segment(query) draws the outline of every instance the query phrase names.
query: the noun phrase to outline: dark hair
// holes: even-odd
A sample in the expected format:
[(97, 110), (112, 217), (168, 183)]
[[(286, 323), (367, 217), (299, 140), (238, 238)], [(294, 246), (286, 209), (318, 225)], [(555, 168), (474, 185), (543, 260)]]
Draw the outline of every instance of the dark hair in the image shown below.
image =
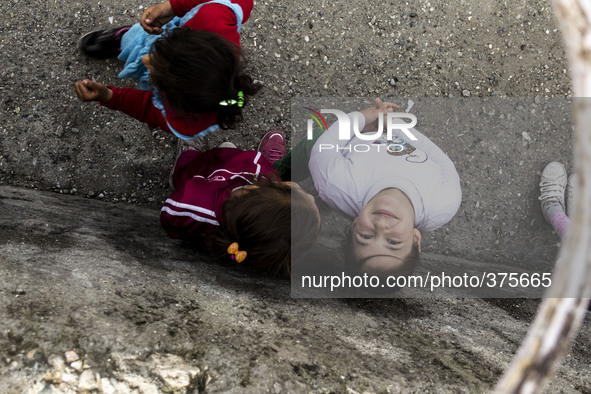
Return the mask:
[(223, 129), (233, 128), (242, 118), (242, 110), (237, 105), (225, 106), (218, 105), (220, 101), (231, 99), (237, 100), (238, 91), (244, 92), (244, 104), (246, 105), (249, 95), (253, 95), (263, 86), (254, 82), (244, 71), (244, 63), (240, 58), (240, 50), (235, 44), (212, 32), (191, 29), (186, 26), (175, 29), (155, 42), (152, 49), (150, 77), (152, 84), (159, 89), (169, 104), (184, 114), (218, 112), (218, 125)]
[(410, 274), (421, 264), (421, 258), (418, 243), (414, 241), (411, 250), (408, 255), (404, 258), (402, 264), (401, 264), (390, 270), (382, 271), (380, 273), (368, 272), (359, 265), (364, 263), (364, 261), (357, 261), (354, 257), (354, 250), (353, 243), (354, 245), (352, 226), (349, 226), (345, 239), (343, 241), (342, 246), (344, 253), (346, 271), (351, 272), (366, 272), (369, 274), (374, 274), (378, 276), (385, 276), (394, 275), (401, 276)]
[(315, 242), (320, 222), (316, 207), (312, 208), (303, 191), (290, 187), (288, 183), (274, 182), (265, 177), (257, 183), (258, 187), (228, 199), (224, 205), (224, 219), (216, 233), (208, 241), (208, 246), (213, 256), (222, 261), (231, 261), (227, 248), (232, 242), (238, 242), (240, 250), (248, 252), (243, 264), (253, 267), (271, 276), (289, 277), (291, 273), (291, 257), (293, 248), (294, 256), (298, 257), (299, 252), (305, 250)]

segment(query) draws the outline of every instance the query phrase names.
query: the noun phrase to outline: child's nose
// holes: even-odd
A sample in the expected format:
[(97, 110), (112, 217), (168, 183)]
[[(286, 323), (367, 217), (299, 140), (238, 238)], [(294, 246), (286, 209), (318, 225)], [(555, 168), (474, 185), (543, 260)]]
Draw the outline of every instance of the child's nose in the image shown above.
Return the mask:
[(384, 230), (389, 230), (394, 224), (392, 221), (387, 219), (383, 217), (381, 217), (376, 221), (376, 225), (379, 229)]

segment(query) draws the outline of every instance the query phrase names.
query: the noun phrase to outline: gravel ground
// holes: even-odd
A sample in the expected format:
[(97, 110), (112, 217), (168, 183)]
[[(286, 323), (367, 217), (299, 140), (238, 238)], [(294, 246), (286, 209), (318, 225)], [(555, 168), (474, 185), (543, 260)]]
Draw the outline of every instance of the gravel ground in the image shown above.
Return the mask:
[[(367, 4), (333, 2), (317, 0), (286, 4), (274, 1), (256, 1), (251, 19), (243, 26), (242, 39), (245, 56), (253, 76), (266, 86), (245, 111), (245, 120), (237, 130), (215, 133), (211, 142), (212, 147), (222, 140), (231, 140), (244, 149), (255, 149), (261, 137), (269, 129), (290, 130), (290, 101), (294, 96), (353, 97), (407, 97), (568, 96), (570, 92), (563, 51), (551, 11), (545, 2), (481, 4), (475, 1), (454, 1), (443, 3), (414, 3), (380, 1)], [(84, 77), (120, 86), (133, 86), (132, 81), (120, 81), (115, 77), (122, 65), (117, 60), (99, 61), (84, 59), (76, 51), (76, 41), (80, 35), (92, 29), (135, 23), (149, 2), (131, 0), (102, 2), (26, 1), (13, 0), (0, 2), (0, 28), (2, 32), (0, 86), (2, 97), (0, 117), (0, 183), (50, 190), (118, 202), (138, 203), (158, 206), (168, 193), (167, 177), (173, 158), (174, 138), (158, 130), (152, 130), (125, 115), (78, 101), (71, 85)]]
[[(287, 281), (256, 277), (244, 270), (229, 269), (202, 257), (182, 242), (173, 242), (154, 224), (159, 212), (132, 204), (108, 204), (96, 200), (0, 186), (0, 306), (0, 393), (16, 393), (213, 393), (488, 393), (501, 375), (526, 332), (540, 300), (531, 299), (295, 299)], [(551, 380), (547, 393), (591, 393), (591, 376), (587, 373), (591, 354), (591, 326), (588, 319)]]
[[(505, 98), (531, 100), (533, 106), (543, 106), (540, 95), (562, 100), (570, 96), (569, 78), (561, 39), (548, 3), (536, 0), (528, 2), (453, 0), (444, 3), (377, 1), (365, 3), (310, 0), (301, 2), (256, 1), (252, 16), (242, 30), (242, 46), (252, 75), (266, 86), (245, 110), (244, 122), (235, 130), (214, 133), (208, 142), (211, 147), (229, 139), (244, 149), (254, 149), (268, 129), (292, 130), (291, 100), (297, 97), (358, 97), (370, 102), (376, 96), (393, 98), (404, 104), (408, 98), (501, 99)], [(80, 1), (0, 0), (0, 91), (0, 184), (81, 196), (110, 203), (138, 205), (154, 211), (169, 194), (168, 177), (173, 160), (175, 139), (159, 130), (153, 130), (128, 117), (93, 104), (78, 102), (72, 83), (83, 78), (120, 86), (134, 86), (132, 82), (115, 78), (122, 65), (117, 60), (98, 61), (81, 58), (75, 46), (80, 35), (91, 30), (135, 23), (149, 2), (133, 0)], [(551, 133), (569, 125), (558, 122), (543, 122), (538, 130), (513, 130), (509, 133), (483, 127), (473, 134), (444, 132), (432, 138), (454, 158), (461, 176), (464, 199), (459, 214), (447, 227), (424, 240), (427, 251), (482, 261), (512, 264), (531, 258), (546, 268), (553, 260), (558, 238), (543, 221), (536, 198), (539, 173), (547, 161), (560, 159), (569, 167), (572, 142), (568, 133)], [(534, 306), (516, 301), (498, 302), (500, 307), (516, 318), (529, 321)], [(495, 377), (481, 375), (471, 387), (490, 386)], [(385, 317), (380, 305), (362, 303), (360, 308)], [(578, 342), (576, 360), (588, 358), (588, 347)], [(465, 304), (451, 304), (445, 312), (455, 316)], [(414, 300), (401, 306), (407, 316), (414, 315)], [(493, 124), (499, 112), (484, 118), (481, 125)], [(302, 372), (310, 383), (314, 377), (302, 361)], [(400, 369), (398, 375), (409, 377), (416, 371)], [(463, 323), (460, 316), (451, 323), (453, 329)], [(336, 317), (344, 310), (340, 304), (333, 309)], [(413, 345), (410, 354), (427, 350)], [(585, 382), (574, 391), (586, 392)], [(521, 331), (510, 338), (517, 344)], [(464, 366), (471, 364), (469, 357), (461, 359)], [(446, 375), (445, 369), (436, 368), (442, 378)], [(392, 320), (388, 311), (384, 324)]]
[[(562, 99), (570, 96), (569, 80), (560, 37), (549, 5), (543, 1), (482, 4), (476, 1), (453, 1), (445, 3), (411, 3), (380, 1), (367, 3), (312, 1), (285, 4), (273, 1), (256, 1), (252, 15), (242, 29), (242, 46), (252, 75), (266, 86), (244, 111), (244, 121), (238, 129), (214, 133), (207, 143), (212, 147), (227, 139), (244, 149), (256, 149), (261, 137), (271, 128), (292, 132), (291, 101), (305, 97), (357, 97), (370, 103), (375, 96), (389, 97), (403, 105), (410, 98), (440, 99), (449, 108), (450, 99), (521, 98), (547, 96)], [(81, 34), (91, 30), (135, 23), (148, 3), (132, 0), (116, 2), (15, 1), (0, 2), (0, 27), (2, 31), (0, 70), (0, 88), (3, 92), (0, 116), (0, 183), (82, 196), (110, 202), (140, 204), (157, 209), (169, 194), (168, 177), (174, 154), (175, 138), (94, 103), (79, 103), (73, 89), (73, 82), (85, 78), (121, 86), (134, 86), (132, 81), (115, 78), (122, 65), (118, 60), (99, 61), (86, 59), (77, 54), (76, 43)], [(424, 246), (439, 245), (431, 251), (475, 260), (514, 264), (542, 247), (533, 257), (552, 263), (558, 242), (542, 218), (536, 198), (540, 171), (548, 161), (560, 159), (570, 166), (571, 140), (569, 130), (559, 132), (560, 122), (545, 122), (537, 129), (503, 131), (480, 125), (507, 124), (507, 119), (497, 123), (503, 112), (489, 111), (472, 133), (459, 130), (420, 128), (449, 154), (460, 172), (464, 196), (461, 209), (454, 220), (432, 238), (426, 238)], [(519, 115), (523, 108), (517, 105), (505, 112)], [(526, 231), (522, 238), (514, 235)]]

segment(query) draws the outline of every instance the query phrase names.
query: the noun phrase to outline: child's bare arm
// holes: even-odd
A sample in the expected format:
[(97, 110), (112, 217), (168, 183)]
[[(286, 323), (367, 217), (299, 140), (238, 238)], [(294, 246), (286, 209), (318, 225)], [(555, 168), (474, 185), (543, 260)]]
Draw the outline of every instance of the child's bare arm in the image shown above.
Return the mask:
[(106, 85), (86, 79), (81, 81), (76, 82), (74, 86), (76, 92), (79, 99), (84, 102), (91, 101), (96, 101), (107, 102), (112, 99), (113, 93)]
[(378, 130), (379, 114), (385, 115), (387, 112), (391, 112), (395, 109), (399, 109), (399, 106), (391, 102), (382, 102), (380, 98), (375, 98), (375, 105), (359, 112), (365, 116), (365, 126), (360, 132), (365, 132), (374, 131)]

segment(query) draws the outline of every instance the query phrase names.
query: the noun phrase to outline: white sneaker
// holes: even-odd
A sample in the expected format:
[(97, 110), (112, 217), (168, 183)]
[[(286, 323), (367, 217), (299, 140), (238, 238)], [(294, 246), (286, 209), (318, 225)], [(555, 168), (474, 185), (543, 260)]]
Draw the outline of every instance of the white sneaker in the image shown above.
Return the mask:
[(578, 175), (573, 173), (568, 177), (566, 189), (566, 198), (567, 216), (571, 217), (574, 209), (574, 197), (576, 193), (578, 182)]
[(541, 194), (539, 198), (544, 216), (549, 223), (550, 221), (550, 216), (548, 213), (548, 207), (555, 205), (550, 203), (558, 203), (564, 211), (565, 205), (564, 200), (567, 181), (567, 173), (563, 164), (555, 161), (549, 163), (544, 169), (541, 176), (541, 180), (539, 184)]

